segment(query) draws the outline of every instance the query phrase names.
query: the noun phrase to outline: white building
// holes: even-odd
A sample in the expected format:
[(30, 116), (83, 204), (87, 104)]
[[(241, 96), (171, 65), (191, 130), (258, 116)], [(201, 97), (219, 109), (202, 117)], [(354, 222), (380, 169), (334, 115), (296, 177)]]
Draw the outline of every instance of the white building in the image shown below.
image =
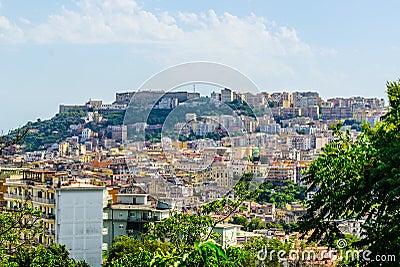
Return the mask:
[(313, 149), (315, 146), (315, 140), (313, 136), (309, 135), (292, 135), (287, 137), (287, 145), (289, 149), (305, 150), (305, 151)]
[(101, 266), (102, 260), (102, 255), (103, 203), (103, 188), (99, 187), (66, 187), (57, 189), (55, 201), (56, 205), (56, 216), (55, 235), (56, 243), (66, 245), (71, 257), (77, 260), (84, 260), (92, 267)]
[(236, 246), (237, 244), (237, 233), (241, 226), (233, 224), (232, 224), (221, 223), (217, 224), (213, 230), (216, 233), (220, 235), (218, 240), (217, 241), (224, 247), (232, 246)]
[(82, 135), (81, 133), (82, 141), (84, 141), (88, 140), (91, 136), (91, 129), (87, 128), (86, 128), (82, 130)]
[(44, 230), (43, 234), (36, 237), (38, 242), (47, 246), (53, 243), (66, 245), (71, 257), (77, 260), (85, 260), (89, 265), (94, 267), (101, 266), (102, 258), (102, 249), (101, 251), (102, 237), (103, 193), (104, 188), (84, 183), (84, 179), (79, 183), (70, 183), (67, 172), (57, 172), (50, 170), (33, 170), (20, 168), (16, 168), (12, 170), (4, 170), (10, 174), (5, 183), (7, 189), (4, 198), (8, 209), (17, 209), (22, 207), (21, 201), (26, 201), (30, 204), (41, 211)]
[(204, 123), (197, 123), (196, 126), (196, 136), (203, 136), (210, 132), (214, 131), (215, 130), (215, 126), (214, 124)]

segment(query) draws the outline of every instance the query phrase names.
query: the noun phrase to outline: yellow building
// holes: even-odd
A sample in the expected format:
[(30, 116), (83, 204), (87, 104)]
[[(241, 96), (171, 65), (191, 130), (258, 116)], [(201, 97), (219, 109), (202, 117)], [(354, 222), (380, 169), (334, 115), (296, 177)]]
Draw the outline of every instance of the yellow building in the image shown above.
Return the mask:
[(268, 165), (266, 164), (254, 163), (250, 162), (247, 164), (246, 171), (247, 173), (251, 173), (256, 177), (264, 177), (267, 175), (268, 171)]
[(7, 203), (7, 208), (11, 209), (17, 209), (22, 207), (22, 202), (26, 201), (31, 204), (33, 208), (37, 208), (42, 211), (42, 217), (44, 225), (44, 236), (38, 236), (38, 242), (48, 245), (55, 242), (55, 188), (51, 186), (55, 183), (61, 183), (67, 181), (67, 173), (56, 173), (55, 171), (45, 170), (23, 170), (18, 173), (16, 172), (12, 177), (8, 178), (5, 184), (7, 190), (4, 195), (4, 199)]

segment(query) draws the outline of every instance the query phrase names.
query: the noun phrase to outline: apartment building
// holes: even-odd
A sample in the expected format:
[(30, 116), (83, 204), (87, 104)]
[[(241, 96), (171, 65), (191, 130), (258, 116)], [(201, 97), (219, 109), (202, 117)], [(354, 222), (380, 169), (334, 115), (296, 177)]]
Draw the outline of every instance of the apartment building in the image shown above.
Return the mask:
[[(197, 182), (201, 183), (215, 181), (218, 187), (226, 188), (230, 188), (233, 186), (233, 182), (234, 170), (230, 161), (215, 161), (207, 167), (202, 169), (195, 174)], [(239, 171), (239, 168), (236, 169)]]
[(274, 162), (269, 166), (268, 173), (266, 177), (266, 181), (283, 182), (289, 180), (294, 183), (296, 183), (296, 166), (294, 162), (290, 161), (284, 162)]
[(116, 203), (108, 205), (103, 212), (103, 242), (102, 249), (107, 250), (109, 249), (115, 237), (122, 235), (133, 237), (140, 237), (140, 234), (146, 231), (145, 226), (148, 222), (158, 222), (170, 216), (172, 205), (167, 202), (159, 201), (158, 202), (150, 201), (148, 194), (128, 194), (116, 194)]
[(251, 173), (256, 177), (266, 177), (266, 176), (268, 172), (269, 168), (268, 164), (262, 164), (257, 162), (253, 163), (254, 162), (248, 162), (246, 168), (246, 173)]
[(318, 93), (316, 92), (295, 92), (291, 95), (293, 95), (293, 106), (296, 107), (304, 108), (305, 107), (316, 106), (320, 104), (321, 100), (321, 99)]
[(5, 184), (6, 180), (6, 175), (4, 174), (0, 174), (0, 207), (6, 206), (6, 201), (4, 201), (4, 195), (6, 192), (6, 188)]
[(351, 219), (349, 220), (337, 220), (336, 222), (340, 231), (344, 234), (349, 234), (354, 236), (357, 238), (363, 238), (364, 236), (363, 230), (362, 227), (365, 223), (365, 220), (359, 219)]
[(233, 91), (229, 89), (226, 88), (221, 90), (221, 102), (231, 102), (235, 100), (235, 95)]
[(352, 113), (352, 109), (349, 107), (322, 107), (321, 110), (321, 119), (326, 120), (337, 119), (341, 119), (352, 118), (353, 114)]
[[(44, 231), (42, 235), (37, 236), (38, 242), (45, 245), (49, 245), (52, 243), (62, 244), (66, 245), (71, 257), (77, 260), (84, 260), (92, 266), (101, 266), (102, 217), (103, 201), (103, 187), (94, 186), (90, 184), (82, 183), (73, 183), (68, 179), (67, 172), (57, 172), (50, 170), (15, 169), (13, 174), (10, 174), (5, 183), (7, 190), (4, 196), (7, 208), (11, 210), (21, 208), (25, 201), (34, 207), (42, 211), (42, 219), (44, 227)], [(7, 170), (0, 170), (4, 172)]]
[(287, 136), (287, 145), (289, 149), (303, 150), (307, 151), (315, 148), (315, 137), (310, 135), (289, 135), (291, 136)]

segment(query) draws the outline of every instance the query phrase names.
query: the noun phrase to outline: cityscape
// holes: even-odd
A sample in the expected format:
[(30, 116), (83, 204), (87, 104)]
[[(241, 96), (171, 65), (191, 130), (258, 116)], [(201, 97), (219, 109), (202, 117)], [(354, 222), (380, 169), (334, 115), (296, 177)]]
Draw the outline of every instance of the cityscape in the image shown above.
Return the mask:
[(40, 1), (0, 0), (0, 267), (285, 267), (400, 266), (400, 37), (397, 33), (399, 1), (316, 1), (222, 0), (218, 1), (134, 0), (74, 0)]
[[(240, 245), (252, 238), (263, 236), (269, 239), (276, 238), (284, 242), (293, 237), (300, 238), (299, 232), (292, 228), (306, 212), (305, 202), (313, 198), (314, 191), (305, 191), (310, 186), (301, 179), (304, 173), (326, 144), (335, 139), (331, 126), (341, 122), (341, 131), (347, 131), (351, 139), (355, 140), (360, 135), (362, 124), (367, 123), (373, 126), (386, 114), (387, 108), (383, 99), (359, 97), (322, 99), (317, 92), (283, 92), (238, 93), (226, 87), (207, 96), (185, 91), (170, 92), (160, 91), (145, 91), (116, 93), (114, 102), (107, 104), (100, 100), (90, 100), (84, 104), (60, 105), (59, 112), (51, 120), (28, 123), (24, 142), (4, 148), (0, 166), (1, 180), (0, 200), (2, 205), (11, 210), (21, 208), (25, 200), (41, 211), (44, 231), (36, 241), (47, 246), (53, 243), (66, 245), (72, 258), (84, 260), (92, 266), (101, 266), (103, 252), (108, 251), (117, 236), (140, 237), (149, 222), (160, 222), (176, 212), (197, 215), (204, 204), (226, 197), (234, 199), (236, 194), (231, 190), (244, 174), (251, 174), (254, 184), (268, 184), (276, 189), (271, 188), (268, 195), (245, 201), (225, 219), (226, 213), (214, 215), (215, 219), (225, 218), (212, 229), (221, 235), (218, 242), (224, 247)], [(342, 220), (335, 221), (342, 233), (362, 238), (362, 219)], [(135, 118), (150, 107), (151, 111), (145, 121), (131, 121), (127, 112), (135, 112)], [(287, 188), (291, 186), (297, 188), (298, 192), (289, 194), (282, 199), (278, 198), (278, 188)], [(162, 131), (170, 115), (177, 121), (171, 126), (170, 131)], [(255, 225), (250, 227), (240, 224), (240, 217)], [(334, 264), (336, 257), (324, 258), (326, 264)], [(181, 106), (186, 107), (175, 114), (171, 112)], [(55, 120), (64, 116), (61, 127)], [(157, 104), (148, 107), (149, 99)], [(44, 136), (36, 136), (43, 131), (49, 132)], [(224, 104), (228, 109), (216, 108)], [(283, 224), (290, 228), (283, 229)], [(327, 248), (315, 247), (320, 250)]]

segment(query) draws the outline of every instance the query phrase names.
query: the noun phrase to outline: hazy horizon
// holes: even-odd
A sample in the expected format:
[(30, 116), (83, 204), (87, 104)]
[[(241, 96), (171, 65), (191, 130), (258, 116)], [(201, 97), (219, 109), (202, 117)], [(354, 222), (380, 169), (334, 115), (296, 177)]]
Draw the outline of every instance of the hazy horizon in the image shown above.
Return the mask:
[(399, 1), (387, 1), (380, 3), (372, 1), (358, 1), (342, 3), (270, 1), (258, 1), (246, 0), (234, 2), (224, 0), (216, 3), (212, 1), (190, 2), (155, 0), (145, 1), (121, 0), (117, 1), (73, 0), (28, 2), (20, 0), (0, 0), (0, 88), (2, 95), (0, 130), (7, 131), (39, 118), (44, 119), (52, 117), (58, 110), (59, 104), (82, 104), (91, 98), (101, 99), (107, 103), (112, 102), (116, 92), (135, 91), (147, 78), (170, 66), (189, 61), (210, 61), (229, 65), (239, 70), (253, 80), (262, 91), (274, 92), (283, 91), (318, 91), (323, 98), (361, 96), (387, 99), (385, 95), (386, 82), (399, 79), (400, 75), (398, 64), (400, 57), (400, 36), (396, 35), (397, 15), (400, 5)]

